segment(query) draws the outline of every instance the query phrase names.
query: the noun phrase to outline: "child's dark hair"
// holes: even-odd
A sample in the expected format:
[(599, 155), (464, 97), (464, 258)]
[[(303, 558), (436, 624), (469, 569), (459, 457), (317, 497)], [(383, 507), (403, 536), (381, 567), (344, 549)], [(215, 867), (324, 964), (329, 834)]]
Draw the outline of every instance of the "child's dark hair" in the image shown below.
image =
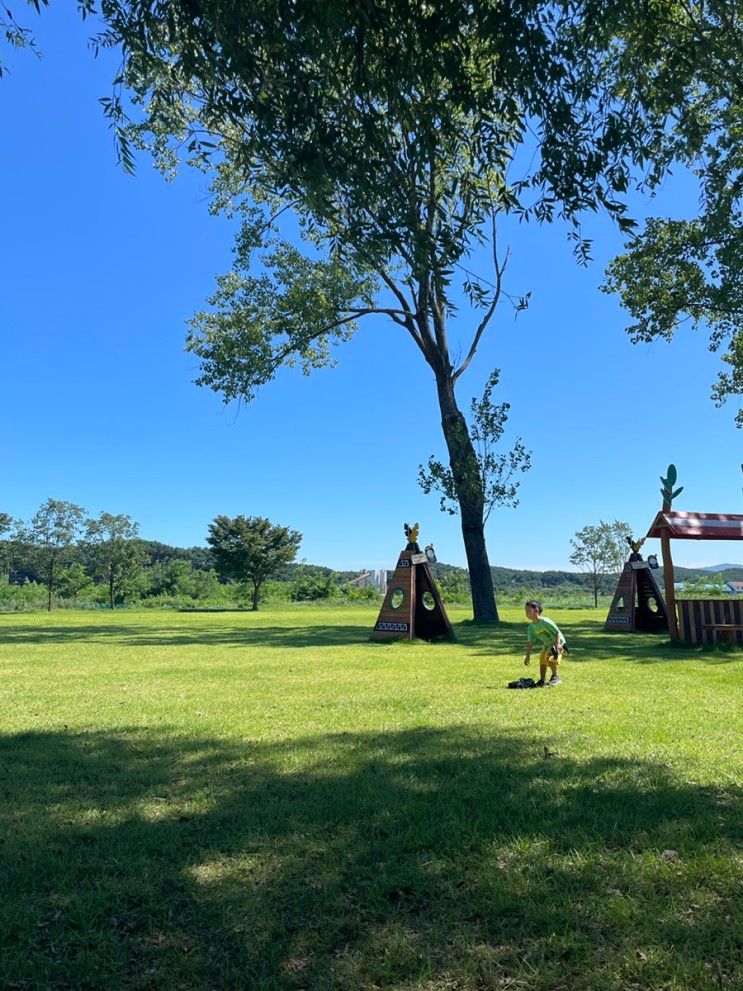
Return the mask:
[(529, 600), (525, 603), (525, 607), (530, 607), (535, 608), (539, 615), (542, 613), (543, 609), (542, 605), (539, 601), (535, 600)]

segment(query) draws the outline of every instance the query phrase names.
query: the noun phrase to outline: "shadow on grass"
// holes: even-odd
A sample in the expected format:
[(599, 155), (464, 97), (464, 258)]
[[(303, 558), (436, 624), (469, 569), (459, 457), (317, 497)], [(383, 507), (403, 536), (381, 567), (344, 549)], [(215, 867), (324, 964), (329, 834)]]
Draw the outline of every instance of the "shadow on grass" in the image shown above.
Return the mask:
[(103, 625), (99, 624), (49, 625), (34, 627), (5, 628), (0, 630), (0, 644), (42, 644), (105, 640), (112, 639), (124, 646), (221, 646), (312, 647), (349, 645), (368, 642), (372, 631), (373, 621), (367, 626), (338, 625), (264, 626), (254, 627), (236, 626), (228, 621), (215, 628), (211, 626), (192, 630), (179, 626), (156, 625), (140, 626), (114, 623)]
[[(619, 658), (633, 660), (641, 664), (655, 664), (690, 659), (707, 664), (727, 664), (743, 658), (743, 650), (736, 644), (720, 644), (701, 647), (685, 644), (672, 644), (667, 634), (659, 635), (637, 633), (631, 634), (603, 631), (603, 620), (569, 624), (565, 631), (570, 651), (567, 660), (569, 664), (608, 660)], [(519, 623), (503, 623), (488, 629), (462, 622), (455, 629), (461, 643), (480, 649), (483, 654), (512, 652), (526, 644), (526, 626)]]
[[(114, 639), (121, 645), (130, 647), (145, 646), (173, 647), (196, 646), (311, 648), (369, 644), (374, 620), (370, 613), (369, 625), (285, 625), (258, 626), (236, 625), (227, 619), (218, 626), (188, 627), (164, 624), (142, 626), (116, 622), (101, 624), (48, 624), (31, 627), (0, 627), (0, 645), (68, 643), (75, 641), (93, 642)], [(729, 664), (741, 659), (743, 652), (739, 646), (723, 644), (699, 649), (689, 645), (672, 645), (664, 635), (605, 633), (602, 620), (570, 624), (569, 630), (569, 664), (620, 658), (634, 660), (641, 664), (655, 664), (690, 659), (707, 664)], [(453, 625), (457, 642), (463, 647), (485, 656), (518, 652), (525, 643), (526, 627), (524, 623), (503, 622), (497, 625), (481, 626), (465, 621)], [(374, 643), (374, 649), (384, 649), (390, 643)], [(430, 646), (446, 645), (448, 640)]]
[[(204, 989), (265, 991), (378, 988), (459, 989), (717, 988), (732, 978), (737, 794), (674, 781), (663, 766), (610, 758), (581, 763), (559, 755), (546, 759), (539, 742), (518, 734), (486, 736), (467, 728), (390, 733), (324, 736), (271, 744), (173, 737), (164, 731), (29, 734), (0, 737), (3, 803), (0, 813), (0, 987), (20, 989)], [(662, 859), (666, 849), (678, 850), (679, 858)]]

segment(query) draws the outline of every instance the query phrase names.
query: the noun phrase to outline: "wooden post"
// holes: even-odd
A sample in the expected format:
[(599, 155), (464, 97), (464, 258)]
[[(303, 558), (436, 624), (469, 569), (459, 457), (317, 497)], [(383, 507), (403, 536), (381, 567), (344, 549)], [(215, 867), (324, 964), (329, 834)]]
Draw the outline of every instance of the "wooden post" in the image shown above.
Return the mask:
[(661, 547), (664, 575), (664, 586), (670, 638), (677, 641), (679, 637), (675, 595), (673, 565), (670, 547), (670, 538), (666, 527), (661, 534)]
[[(664, 527), (661, 534), (661, 550), (663, 565), (664, 585), (669, 632), (672, 640), (677, 641), (679, 637), (674, 582), (674, 575), (668, 528)], [(672, 504), (664, 499), (661, 512), (669, 512)]]
[[(671, 555), (668, 527), (663, 527), (661, 534), (661, 548), (663, 564), (665, 592), (669, 631), (672, 640), (679, 641), (679, 635), (674, 583), (673, 561)], [(667, 513), (671, 511), (672, 500), (682, 491), (683, 487), (673, 490), (677, 480), (677, 472), (674, 464), (669, 464), (665, 478), (661, 477), (662, 487), (661, 492), (663, 500), (661, 513)]]

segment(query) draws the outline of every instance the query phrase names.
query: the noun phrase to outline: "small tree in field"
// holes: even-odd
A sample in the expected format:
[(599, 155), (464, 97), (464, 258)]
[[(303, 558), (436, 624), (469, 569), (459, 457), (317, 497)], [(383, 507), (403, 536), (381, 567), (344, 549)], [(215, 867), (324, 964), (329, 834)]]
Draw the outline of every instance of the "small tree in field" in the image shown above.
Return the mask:
[(252, 585), (252, 608), (257, 611), (261, 587), (265, 580), (277, 572), (282, 565), (292, 562), (295, 558), (302, 538), (301, 534), (286, 527), (274, 525), (267, 518), (238, 516), (234, 519), (220, 514), (209, 526), (207, 541), (213, 552), (216, 570), (220, 578)]
[(47, 602), (48, 610), (52, 610), (52, 598), (58, 569), (66, 562), (71, 548), (79, 537), (86, 510), (75, 504), (60, 500), (48, 499), (32, 518), (29, 528), (23, 533), (23, 539), (32, 545), (38, 565), (38, 569), (43, 578), (48, 594)]
[[(473, 399), (471, 403), (471, 419), (470, 432), (483, 493), (483, 521), (486, 522), (493, 508), (502, 505), (514, 507), (518, 505), (517, 493), (519, 482), (514, 476), (528, 470), (531, 465), (531, 455), (519, 438), (508, 453), (496, 454), (495, 449), (502, 437), (510, 408), (508, 403), (493, 405), (492, 394), (499, 381), (500, 370), (496, 369), (489, 376), (481, 399)], [(429, 458), (427, 467), (419, 466), (419, 483), (426, 494), (436, 490), (440, 495), (440, 510), (454, 516), (459, 510), (456, 481), (451, 469), (433, 456)]]
[(588, 525), (577, 532), (570, 543), (574, 550), (570, 557), (570, 562), (581, 568), (592, 580), (595, 607), (598, 607), (598, 592), (602, 577), (608, 573), (621, 570), (627, 554), (627, 538), (631, 536), (631, 528), (627, 523), (616, 521), (610, 524), (600, 520), (599, 525)]
[(93, 565), (97, 574), (107, 584), (110, 608), (115, 609), (116, 598), (120, 597), (127, 582), (135, 576), (142, 566), (144, 553), (138, 538), (138, 524), (133, 522), (128, 515), (114, 515), (104, 512), (96, 519), (89, 519), (86, 523), (86, 538), (92, 550)]

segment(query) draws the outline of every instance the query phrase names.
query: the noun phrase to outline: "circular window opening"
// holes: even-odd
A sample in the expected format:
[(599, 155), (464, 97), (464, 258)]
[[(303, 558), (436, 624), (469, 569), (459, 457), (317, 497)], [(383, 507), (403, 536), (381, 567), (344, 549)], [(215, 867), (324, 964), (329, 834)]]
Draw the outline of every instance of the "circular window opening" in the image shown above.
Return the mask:
[(392, 591), (390, 598), (390, 607), (397, 610), (403, 603), (405, 597), (402, 589), (397, 588)]
[(617, 612), (623, 611), (625, 607), (624, 597), (620, 597), (617, 601), (615, 608)]
[(659, 605), (656, 599), (650, 596), (646, 601), (647, 607), (652, 614), (657, 615), (659, 612)]
[(433, 596), (431, 592), (426, 591), (421, 595), (422, 602), (424, 606), (427, 610), (432, 611), (435, 607), (435, 601)]

